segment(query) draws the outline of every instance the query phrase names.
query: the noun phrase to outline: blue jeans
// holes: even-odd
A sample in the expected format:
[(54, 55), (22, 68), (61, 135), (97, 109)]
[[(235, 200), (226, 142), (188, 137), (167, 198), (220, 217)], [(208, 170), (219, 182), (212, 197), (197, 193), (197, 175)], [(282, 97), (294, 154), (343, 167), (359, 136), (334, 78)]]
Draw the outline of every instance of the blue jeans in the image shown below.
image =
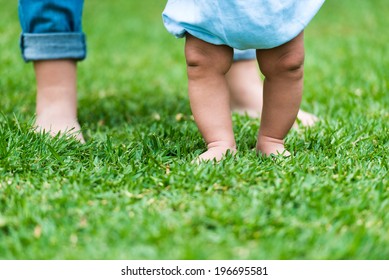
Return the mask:
[(85, 35), (82, 30), (82, 20), (83, 0), (19, 0), (19, 17), (22, 30), (20, 41), (20, 45), (23, 57), (25, 61), (47, 60), (64, 59), (81, 60), (86, 57), (86, 40)]

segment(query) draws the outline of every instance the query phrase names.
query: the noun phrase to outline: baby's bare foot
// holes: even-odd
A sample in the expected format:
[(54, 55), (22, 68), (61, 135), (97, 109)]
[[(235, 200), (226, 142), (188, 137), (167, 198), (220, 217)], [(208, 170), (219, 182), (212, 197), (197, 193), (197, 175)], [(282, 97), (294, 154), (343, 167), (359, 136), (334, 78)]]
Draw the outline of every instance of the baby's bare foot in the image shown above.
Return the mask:
[(223, 159), (223, 157), (225, 157), (227, 153), (235, 154), (236, 153), (236, 149), (229, 148), (225, 147), (216, 147), (208, 150), (199, 156), (197, 160), (195, 161), (198, 163), (207, 161), (211, 161), (216, 160), (217, 162)]
[(274, 138), (261, 135), (261, 136), (258, 137), (258, 141), (256, 147), (257, 151), (261, 153), (266, 156), (276, 155), (281, 155), (286, 157), (290, 156), (290, 152), (285, 149), (284, 145), (284, 141), (279, 139)]
[(202, 154), (197, 158), (195, 162), (197, 163), (216, 160), (217, 162), (223, 159), (228, 153), (232, 154), (236, 154), (236, 149), (235, 145), (230, 145), (226, 142), (222, 141), (217, 141), (219, 142), (215, 142), (208, 144), (208, 150)]
[(302, 110), (299, 110), (297, 117), (297, 123), (301, 123), (302, 127), (303, 126), (309, 127), (312, 126), (317, 122), (319, 121), (319, 118), (316, 116), (310, 113), (306, 112)]
[(35, 61), (34, 66), (37, 83), (37, 104), (36, 108), (37, 116), (35, 123), (36, 131), (48, 133), (53, 136), (60, 134), (74, 137), (84, 144), (84, 140), (82, 135), (80, 126), (77, 120), (77, 92), (76, 88), (77, 74), (77, 65), (75, 60), (64, 60), (49, 60)]

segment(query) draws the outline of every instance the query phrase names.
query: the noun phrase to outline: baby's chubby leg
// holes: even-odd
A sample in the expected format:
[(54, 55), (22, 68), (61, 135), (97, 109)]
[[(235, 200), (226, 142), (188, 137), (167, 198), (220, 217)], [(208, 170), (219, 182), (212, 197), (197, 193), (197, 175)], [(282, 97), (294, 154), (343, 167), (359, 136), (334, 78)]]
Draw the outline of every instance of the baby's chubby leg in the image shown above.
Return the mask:
[[(262, 112), (263, 94), (263, 85), (258, 72), (258, 65), (256, 59), (250, 60), (239, 60), (234, 62), (226, 76), (230, 91), (232, 109), (236, 112), (243, 115), (247, 114), (249, 116), (255, 118), (260, 118)], [(300, 109), (297, 116), (297, 119), (301, 125), (307, 127), (312, 126), (319, 121), (318, 117), (310, 113)], [(297, 128), (299, 124), (295, 123), (293, 127)]]
[(76, 137), (80, 142), (84, 142), (80, 126), (77, 119), (77, 101), (76, 78), (76, 62), (72, 60), (47, 60), (43, 61), (34, 61), (34, 69), (36, 74), (37, 86), (37, 102), (36, 113), (37, 115), (35, 124), (38, 131), (43, 131), (48, 132), (53, 136), (59, 133), (69, 133)]
[(234, 61), (229, 71), (226, 76), (230, 92), (231, 104), (231, 109), (243, 115), (247, 113), (250, 117), (259, 118), (262, 111), (263, 90), (262, 92), (263, 85), (259, 75), (258, 66), (256, 59), (246, 60)]
[(257, 50), (257, 57), (260, 68), (265, 77), (264, 84), (263, 108), (260, 128), (257, 141), (256, 149), (265, 155), (276, 154), (280, 154), (289, 155), (289, 152), (284, 149), (284, 139), (295, 121), (298, 113), (302, 97), (303, 81), (304, 45), (302, 33), (289, 42), (276, 48), (265, 50)]
[(208, 150), (199, 156), (199, 161), (206, 160), (215, 160), (219, 161), (229, 150), (232, 154), (236, 152), (236, 145), (234, 137), (230, 110), (229, 93), (227, 82), (225, 76), (231, 66), (232, 60), (232, 49), (227, 46), (217, 46), (203, 41), (188, 34), (186, 38), (185, 52), (187, 65), (189, 97), (192, 111), (195, 121), (207, 145)]

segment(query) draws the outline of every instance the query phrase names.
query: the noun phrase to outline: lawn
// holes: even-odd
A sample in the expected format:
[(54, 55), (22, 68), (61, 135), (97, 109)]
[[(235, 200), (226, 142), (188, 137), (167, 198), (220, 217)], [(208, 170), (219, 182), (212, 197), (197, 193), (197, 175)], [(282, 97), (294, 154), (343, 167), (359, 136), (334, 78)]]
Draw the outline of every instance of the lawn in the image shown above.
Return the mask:
[(88, 37), (88, 59), (79, 64), (79, 117), (87, 143), (83, 145), (64, 138), (52, 138), (32, 132), (35, 104), (35, 83), (31, 64), (22, 61), (18, 47), (19, 28), (16, 1), (0, 0), (0, 198), (0, 259), (389, 259), (389, 178), (388, 173), (389, 121), (389, 32), (389, 6), (386, 0), (329, 0), (305, 32), (306, 50), (305, 81), (303, 108), (318, 115), (322, 121), (314, 127), (294, 130), (287, 136), (287, 148), (294, 153), (290, 158), (275, 161), (257, 156), (253, 151), (259, 121), (245, 116), (233, 116), (239, 152), (235, 158), (230, 157), (215, 165), (211, 163), (199, 165), (190, 163), (206, 147), (191, 117), (187, 93), (183, 40), (177, 40), (165, 31), (160, 16), (165, 0), (132, 1), (86, 1), (84, 27)]

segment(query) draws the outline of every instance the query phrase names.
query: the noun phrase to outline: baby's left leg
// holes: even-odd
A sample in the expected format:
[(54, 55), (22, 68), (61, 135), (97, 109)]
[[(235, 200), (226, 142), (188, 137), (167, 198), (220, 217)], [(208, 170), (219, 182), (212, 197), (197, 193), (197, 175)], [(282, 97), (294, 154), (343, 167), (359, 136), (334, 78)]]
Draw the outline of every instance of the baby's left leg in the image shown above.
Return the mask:
[[(258, 65), (256, 59), (249, 59), (247, 60), (235, 60), (226, 76), (230, 91), (231, 103), (231, 108), (233, 111), (242, 115), (247, 115), (253, 118), (261, 118), (263, 99), (263, 84), (258, 72)], [(297, 116), (297, 119), (301, 125), (307, 127), (312, 126), (319, 121), (319, 118), (313, 114), (300, 109)], [(298, 129), (298, 125), (296, 122), (293, 127)]]
[(302, 97), (303, 79), (304, 46), (303, 37), (303, 33), (302, 33), (289, 42), (276, 48), (265, 50), (257, 50), (257, 57), (260, 68), (265, 77), (264, 84), (263, 109), (257, 143), (257, 150), (266, 155), (282, 153), (287, 156), (290, 153), (284, 149), (284, 138), (287, 134), (295, 121), (298, 113)]
[(36, 75), (37, 87), (36, 119), (35, 124), (37, 131), (49, 133), (53, 136), (60, 134), (65, 134), (73, 136), (82, 143), (85, 142), (82, 134), (80, 125), (77, 119), (77, 91), (76, 87), (77, 81), (77, 68), (76, 61), (70, 60), (44, 60), (34, 62), (34, 67)]
[(188, 34), (186, 38), (185, 52), (187, 64), (189, 97), (192, 111), (195, 121), (207, 145), (208, 150), (199, 156), (199, 160), (215, 160), (219, 161), (229, 150), (233, 154), (236, 150), (236, 146), (232, 126), (229, 97), (229, 91), (225, 76), (231, 66), (232, 60), (232, 48), (225, 46), (217, 46), (203, 41)]

